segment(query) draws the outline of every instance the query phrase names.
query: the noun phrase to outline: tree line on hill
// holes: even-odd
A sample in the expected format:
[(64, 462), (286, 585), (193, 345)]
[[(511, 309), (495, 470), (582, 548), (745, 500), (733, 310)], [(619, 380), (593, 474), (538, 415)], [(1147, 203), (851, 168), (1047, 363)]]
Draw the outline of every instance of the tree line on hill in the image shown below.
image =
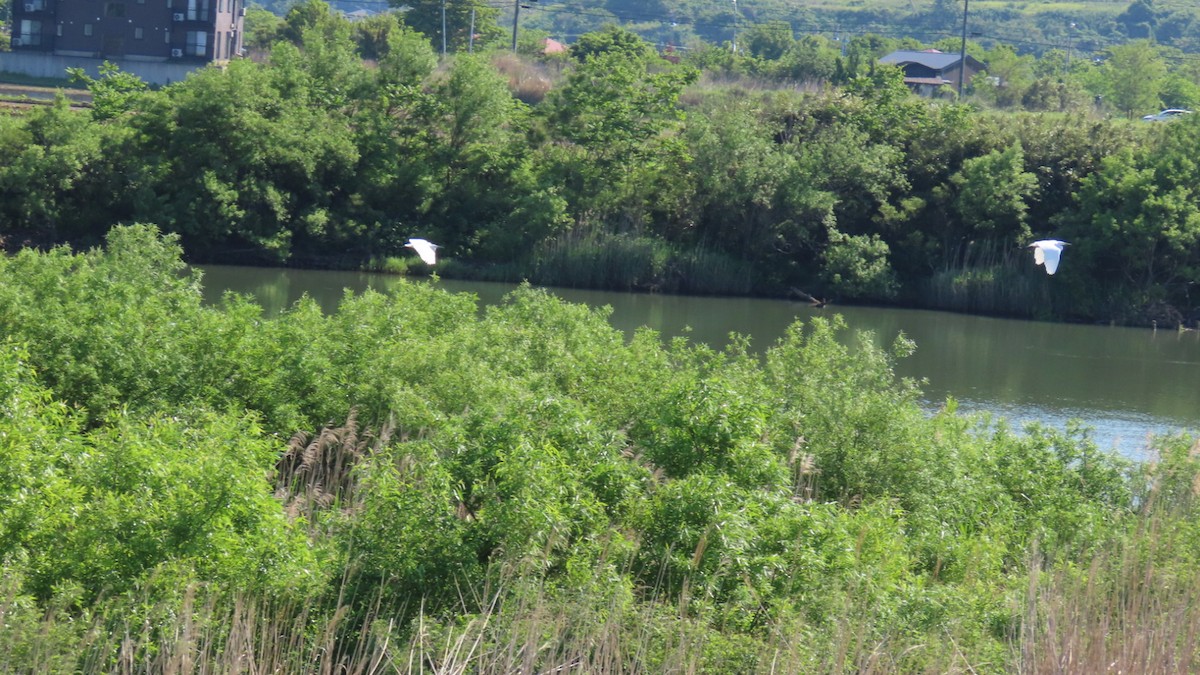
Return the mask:
[[(655, 45), (687, 50), (710, 44), (733, 48), (745, 46), (745, 36), (769, 26), (786, 26), (792, 38), (809, 36), (831, 38), (838, 47), (856, 37), (870, 34), (932, 42), (960, 37), (965, 17), (971, 38), (991, 48), (1006, 44), (1038, 57), (1049, 50), (1070, 51), (1085, 61), (1102, 55), (1107, 48), (1134, 40), (1149, 39), (1177, 54), (1196, 54), (1200, 49), (1196, 38), (1200, 9), (1183, 4), (1154, 0), (1111, 1), (1087, 0), (1076, 3), (1029, 2), (979, 3), (967, 9), (962, 0), (897, 0), (866, 3), (790, 3), (779, 0), (743, 0), (737, 3), (715, 3), (686, 0), (648, 3), (629, 0), (600, 0), (584, 4), (541, 2), (520, 3), (516, 33), (533, 38), (552, 37), (564, 43), (613, 23), (625, 26)], [(508, 45), (513, 37), (516, 3), (473, 0), (334, 0), (333, 7), (343, 11), (364, 10), (371, 15), (390, 10), (404, 13), (406, 23), (424, 33), (440, 46), (444, 32), (450, 51), (466, 48), (474, 26), (476, 44)], [(267, 12), (283, 17), (298, 4), (293, 0), (266, 0), (256, 5)]]
[[(264, 61), (239, 60), (156, 91), (112, 67), (87, 81), (95, 100), (90, 114), (73, 113), (65, 104), (0, 119), (0, 234), (9, 248), (65, 242), (95, 245), (115, 223), (151, 222), (180, 237), (189, 260), (403, 269), (403, 242), (417, 234), (444, 245), (443, 275), (691, 293), (804, 294), (841, 301), (887, 302), (1044, 318), (1166, 323), (1191, 321), (1198, 310), (1191, 289), (1200, 274), (1200, 201), (1192, 190), (1200, 170), (1189, 158), (1200, 132), (1196, 118), (1159, 125), (1132, 123), (1068, 103), (1099, 86), (1128, 112), (1191, 95), (1196, 83), (1184, 70), (1168, 68), (1151, 42), (1127, 44), (1102, 65), (993, 53), (984, 56), (1009, 68), (1008, 88), (977, 87), (966, 103), (911, 96), (898, 71), (874, 62), (887, 41), (862, 38), (845, 59), (810, 38), (789, 42), (786, 35), (746, 35), (748, 55), (717, 49), (689, 51), (675, 64), (627, 29), (612, 27), (579, 38), (565, 57), (542, 59), (500, 51), (460, 52), (440, 63), (431, 40), (390, 14), (353, 24), (311, 1), (268, 30), (272, 46)], [(1073, 243), (1056, 278), (1040, 276), (1023, 246), (1048, 234)], [(1161, 78), (1137, 77), (1146, 63), (1162, 66)], [(1003, 109), (1046, 105), (1057, 115)]]

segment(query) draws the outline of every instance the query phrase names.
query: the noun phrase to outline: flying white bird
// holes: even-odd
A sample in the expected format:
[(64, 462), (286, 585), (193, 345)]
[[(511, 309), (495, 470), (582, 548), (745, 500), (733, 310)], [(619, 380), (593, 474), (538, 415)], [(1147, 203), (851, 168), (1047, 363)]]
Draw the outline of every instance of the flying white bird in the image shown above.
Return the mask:
[(1034, 258), (1035, 264), (1044, 265), (1048, 275), (1052, 275), (1056, 272), (1059, 262), (1061, 253), (1064, 247), (1070, 244), (1059, 240), (1040, 240), (1028, 245), (1034, 249)]
[(436, 251), (440, 246), (420, 238), (410, 238), (404, 247), (413, 248), (418, 254), (422, 261), (429, 265), (434, 265), (436, 262)]

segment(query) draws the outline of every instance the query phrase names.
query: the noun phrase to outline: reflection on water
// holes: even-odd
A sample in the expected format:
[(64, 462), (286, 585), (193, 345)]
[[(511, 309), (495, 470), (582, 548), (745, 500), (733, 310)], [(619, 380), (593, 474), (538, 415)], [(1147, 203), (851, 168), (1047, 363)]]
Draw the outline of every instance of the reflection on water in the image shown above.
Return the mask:
[[(775, 343), (793, 321), (840, 313), (852, 328), (871, 331), (881, 340), (889, 342), (902, 332), (918, 344), (917, 353), (896, 365), (899, 375), (921, 379), (928, 407), (936, 408), (949, 396), (959, 401), (961, 410), (986, 411), (1009, 418), (1016, 425), (1035, 420), (1060, 429), (1072, 417), (1094, 426), (1098, 443), (1136, 457), (1148, 434), (1200, 428), (1200, 332), (1043, 323), (914, 310), (856, 307), (813, 308), (803, 303), (762, 299), (671, 296), (560, 289), (553, 292), (571, 302), (611, 306), (613, 326), (627, 332), (646, 325), (667, 337), (682, 336), (720, 348), (734, 331), (751, 337), (753, 346), (764, 349)], [(214, 303), (225, 290), (252, 294), (269, 314), (278, 314), (305, 293), (332, 311), (345, 290), (385, 289), (402, 282), (398, 277), (362, 273), (205, 266), (205, 297)], [(436, 283), (449, 291), (473, 293), (483, 306), (498, 303), (514, 286), (507, 284), (442, 280)]]

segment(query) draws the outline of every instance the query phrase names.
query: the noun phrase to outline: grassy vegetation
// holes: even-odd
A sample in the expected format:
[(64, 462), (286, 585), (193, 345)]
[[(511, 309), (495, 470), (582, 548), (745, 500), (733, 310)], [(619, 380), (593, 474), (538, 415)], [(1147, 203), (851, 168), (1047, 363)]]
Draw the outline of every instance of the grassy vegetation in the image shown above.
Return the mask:
[(994, 10), (1016, 10), (1025, 14), (1034, 15), (1051, 13), (1092, 14), (1098, 16), (1114, 16), (1125, 10), (1128, 5), (1123, 2), (1092, 1), (1062, 2), (1049, 1), (1039, 2), (1013, 2), (989, 0), (980, 0), (971, 8)]
[[(916, 304), (952, 311), (993, 315), (1027, 316), (1031, 307), (1044, 306), (1047, 313), (1049, 308), (1044, 301), (1049, 290), (1042, 279), (1033, 278), (1014, 265), (998, 265), (990, 267), (965, 267), (954, 270), (946, 270), (936, 273), (917, 290)], [(1044, 320), (1048, 316), (1035, 316)]]
[(67, 78), (58, 78), (38, 77), (17, 73), (0, 71), (0, 83), (30, 87), (44, 88), (48, 90), (63, 89), (86, 91), (85, 88), (73, 83)]
[(1097, 449), (1085, 428), (1011, 430), (1004, 422), (960, 416), (952, 401), (932, 418), (922, 410), (916, 384), (895, 378), (891, 365), (913, 347), (901, 337), (886, 351), (867, 335), (852, 349), (837, 318), (795, 325), (762, 357), (736, 341), (723, 353), (643, 331), (628, 341), (603, 314), (525, 287), (482, 313), (473, 300), (402, 280), (389, 294), (348, 295), (332, 315), (305, 300), (274, 318), (235, 296), (217, 308), (202, 303), (197, 278), (186, 274), (175, 242), (142, 225), (114, 229), (103, 252), (24, 251), (0, 262), (0, 672), (621, 672), (1187, 672), (1196, 662), (1200, 576), (1200, 443), (1185, 435), (1155, 439), (1151, 462), (1136, 465)]
[(599, 231), (585, 234), (573, 233), (547, 243), (537, 255), (537, 265), (528, 278), (540, 284), (554, 286), (596, 288), (621, 288), (664, 292), (743, 295), (750, 293), (754, 287), (754, 276), (748, 263), (717, 252), (702, 250), (681, 250), (659, 239), (633, 235), (610, 235)]

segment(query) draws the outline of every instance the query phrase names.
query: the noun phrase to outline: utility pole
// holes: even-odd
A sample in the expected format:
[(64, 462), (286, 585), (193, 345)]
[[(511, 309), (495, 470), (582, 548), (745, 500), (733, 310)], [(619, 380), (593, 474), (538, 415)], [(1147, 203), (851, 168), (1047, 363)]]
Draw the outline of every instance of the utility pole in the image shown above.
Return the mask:
[(475, 17), (476, 9), (472, 5), (470, 22), (469, 45), (469, 53), (473, 53), (474, 31), (475, 21)]
[(1068, 75), (1070, 72), (1070, 67), (1072, 54), (1073, 40), (1073, 32), (1076, 27), (1076, 23), (1072, 22), (1068, 26), (1067, 41), (1068, 47), (1066, 61), (1066, 68)]
[(732, 51), (735, 55), (737, 52), (737, 22), (738, 18), (737, 9), (737, 0), (732, 0), (734, 16), (733, 35), (731, 46), (732, 46)]
[(958, 77), (958, 96), (961, 101), (963, 95), (964, 81), (966, 65), (966, 47), (968, 18), (969, 0), (964, 0), (964, 6), (959, 70)]
[(515, 0), (514, 7), (514, 14), (512, 34), (512, 51), (516, 53), (517, 49), (518, 23), (520, 6), (521, 0)]
[(446, 20), (446, 0), (442, 0), (441, 6), (442, 36), (442, 58), (445, 59), (447, 51)]

